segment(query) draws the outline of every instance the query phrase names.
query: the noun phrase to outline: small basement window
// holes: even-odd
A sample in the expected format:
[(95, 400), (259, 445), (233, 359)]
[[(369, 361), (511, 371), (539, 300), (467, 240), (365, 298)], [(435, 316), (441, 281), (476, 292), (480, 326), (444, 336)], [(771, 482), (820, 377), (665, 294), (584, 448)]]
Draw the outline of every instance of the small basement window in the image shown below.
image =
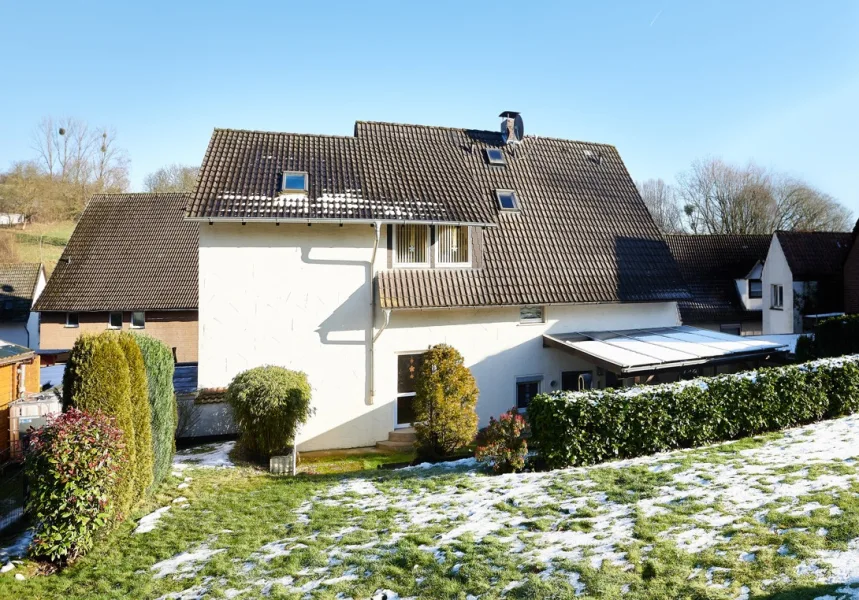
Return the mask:
[(496, 196), (500, 209), (504, 211), (518, 211), (519, 207), (518, 200), (514, 191), (512, 190), (500, 190), (496, 190)]
[(131, 320), (130, 324), (131, 328), (140, 329), (145, 328), (145, 312), (141, 311), (136, 311), (131, 313)]
[(750, 299), (758, 299), (762, 298), (762, 280), (758, 279), (750, 279), (748, 282), (748, 293)]
[(303, 172), (284, 172), (283, 174), (281, 190), (283, 192), (303, 193), (307, 191), (307, 173)]
[(74, 328), (79, 327), (79, 314), (76, 312), (67, 312), (66, 315), (65, 327)]
[(544, 323), (544, 306), (524, 306), (520, 308), (520, 316), (519, 323)]
[(486, 148), (485, 153), (487, 162), (492, 165), (505, 165), (506, 163), (503, 151), (499, 148)]
[(109, 318), (108, 327), (111, 329), (121, 329), (122, 327), (123, 318), (122, 312), (109, 312)]

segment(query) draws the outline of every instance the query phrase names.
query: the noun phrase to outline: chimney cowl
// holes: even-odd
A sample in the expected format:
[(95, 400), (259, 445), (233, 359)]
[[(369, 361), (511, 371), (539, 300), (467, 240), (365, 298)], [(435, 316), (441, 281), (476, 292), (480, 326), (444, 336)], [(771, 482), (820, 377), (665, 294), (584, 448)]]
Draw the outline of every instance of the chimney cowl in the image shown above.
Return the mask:
[(515, 111), (504, 111), (499, 115), (502, 119), (500, 127), (501, 136), (505, 144), (515, 144), (521, 142), (524, 137), (524, 124), (520, 113)]

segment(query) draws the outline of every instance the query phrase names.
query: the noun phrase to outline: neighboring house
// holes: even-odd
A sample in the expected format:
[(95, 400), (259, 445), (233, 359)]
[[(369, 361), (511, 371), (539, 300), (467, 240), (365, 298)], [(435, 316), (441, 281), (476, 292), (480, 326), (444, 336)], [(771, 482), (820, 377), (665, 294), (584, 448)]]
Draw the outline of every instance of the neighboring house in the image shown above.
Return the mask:
[(852, 240), (852, 234), (839, 232), (789, 232), (779, 231), (773, 235), (763, 272), (763, 334), (784, 334), (803, 333), (815, 319), (844, 312), (844, 268)]
[(0, 339), (22, 346), (34, 349), (39, 349), (39, 315), (32, 308), (45, 287), (46, 282), (44, 267), (39, 263), (1, 263), (0, 268)]
[(762, 333), (762, 270), (772, 235), (713, 234), (709, 235), (667, 235), (665, 239), (685, 281), (692, 294), (692, 299), (678, 302), (683, 324), (739, 335), (758, 335)]
[(852, 234), (851, 246), (844, 264), (844, 308), (846, 313), (855, 314), (859, 313), (859, 221), (857, 221)]
[(22, 397), (27, 393), (35, 393), (40, 391), (39, 370), (40, 361), (38, 356), (34, 350), (15, 344), (0, 339), (0, 462), (3, 462), (10, 445), (10, 433), (9, 404)]
[(198, 345), (197, 296), (197, 225), (183, 221), (183, 214), (188, 195), (179, 193), (119, 194), (96, 195), (90, 200), (36, 306), (41, 315), (41, 351), (43, 355), (60, 355), (71, 348), (80, 333), (125, 329), (142, 332), (159, 339), (172, 348), (177, 362), (196, 362)]
[(552, 390), (623, 385), (635, 381), (673, 380), (689, 371), (722, 362), (763, 359), (780, 351), (778, 346), (681, 326), (677, 305), (691, 296), (614, 146), (541, 137), (520, 138), (521, 120), (514, 112), (502, 114), (502, 132), (358, 121), (353, 136), (330, 136), (215, 129), (204, 159), (197, 187), (187, 206), (186, 219), (199, 223), (199, 387), (223, 389), (238, 372), (267, 363), (305, 371), (312, 385), (315, 414), (299, 433), (301, 450), (369, 446), (413, 420), (414, 382), (424, 351), (433, 344), (446, 343), (458, 349), (478, 382), (480, 425), (512, 407), (524, 408), (535, 394)]

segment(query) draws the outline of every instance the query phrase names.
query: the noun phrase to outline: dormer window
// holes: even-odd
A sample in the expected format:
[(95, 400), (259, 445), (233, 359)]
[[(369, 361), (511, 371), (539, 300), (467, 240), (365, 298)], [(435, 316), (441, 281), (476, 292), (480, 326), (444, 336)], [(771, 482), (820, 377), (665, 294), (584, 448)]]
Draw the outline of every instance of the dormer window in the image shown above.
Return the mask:
[(397, 225), (394, 229), (394, 254), (397, 266), (429, 266), (429, 227), (425, 225)]
[(303, 193), (307, 191), (307, 172), (283, 172), (281, 191), (287, 193)]
[(486, 148), (485, 153), (487, 162), (491, 165), (495, 165), (504, 166), (506, 163), (503, 151), (499, 148)]
[(750, 299), (762, 299), (762, 279), (750, 279), (748, 282), (748, 294)]
[(507, 190), (499, 189), (495, 191), (499, 207), (503, 211), (518, 211), (519, 207), (518, 198), (513, 190)]
[(439, 265), (452, 266), (466, 266), (470, 264), (470, 255), (469, 232), (468, 227), (462, 226), (437, 226), (437, 262)]

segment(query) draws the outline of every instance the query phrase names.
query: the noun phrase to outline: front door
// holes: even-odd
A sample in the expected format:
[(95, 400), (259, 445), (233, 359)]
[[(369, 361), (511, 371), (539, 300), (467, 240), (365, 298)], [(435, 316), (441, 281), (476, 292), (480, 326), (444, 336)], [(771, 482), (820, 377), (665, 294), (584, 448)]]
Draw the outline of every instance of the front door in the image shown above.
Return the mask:
[(395, 422), (395, 427), (409, 427), (415, 420), (414, 406), (415, 390), (415, 383), (418, 372), (423, 361), (423, 353), (415, 353), (413, 354), (402, 354), (397, 357), (398, 361), (397, 400)]

